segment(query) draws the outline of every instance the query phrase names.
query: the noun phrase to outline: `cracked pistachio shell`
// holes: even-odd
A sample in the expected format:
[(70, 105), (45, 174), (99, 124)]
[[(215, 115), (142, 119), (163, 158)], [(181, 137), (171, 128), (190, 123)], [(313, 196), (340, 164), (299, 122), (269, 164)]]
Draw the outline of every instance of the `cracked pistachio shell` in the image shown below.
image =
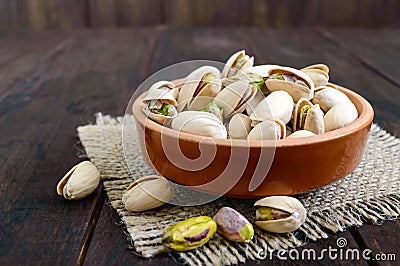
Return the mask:
[(257, 87), (250, 84), (248, 80), (241, 80), (231, 84), (220, 91), (216, 97), (214, 98), (213, 102), (220, 106), (223, 111), (223, 117), (225, 118), (230, 116), (235, 113), (242, 113), (246, 106), (248, 101), (249, 101), (253, 98), (257, 91)]
[(328, 85), (326, 86), (317, 88), (313, 99), (312, 102), (315, 104), (319, 104), (321, 108), (325, 113), (329, 111), (333, 106), (344, 103), (351, 103), (350, 99), (343, 93), (340, 91)]
[(204, 244), (210, 240), (215, 234), (217, 229), (217, 225), (214, 220), (210, 217), (206, 216), (200, 216), (196, 217), (193, 217), (166, 228), (162, 236), (162, 243), (167, 247), (172, 250), (179, 251), (186, 251), (194, 249)]
[(255, 203), (254, 206), (258, 207), (256, 214), (256, 225), (260, 228), (266, 231), (277, 233), (286, 233), (294, 231), (300, 227), (305, 221), (306, 217), (306, 210), (299, 200), (295, 198), (286, 196), (270, 196), (272, 197), (267, 197), (260, 200)]
[(179, 113), (186, 108), (189, 110), (197, 111), (205, 107), (209, 103), (211, 102), (221, 89), (222, 84), (220, 78), (220, 73), (218, 69), (214, 67), (210, 66), (204, 66), (197, 69), (192, 72), (187, 76), (186, 80), (179, 91), (178, 100), (178, 105), (177, 109)]
[(247, 103), (246, 110), (247, 114), (251, 115), (254, 111), (260, 102), (265, 99), (264, 93), (259, 89), (257, 89), (256, 93), (252, 99)]
[(295, 102), (302, 98), (312, 99), (314, 95), (314, 84), (309, 76), (301, 71), (293, 68), (287, 67), (280, 67), (282, 66), (273, 68), (268, 71), (268, 75), (270, 76), (274, 74), (285, 74), (294, 76), (303, 82), (307, 85), (307, 87), (300, 84), (295, 83), (288, 81), (276, 79), (266, 79), (265, 83), (269, 91), (285, 91), (290, 94), (294, 101)]
[(299, 138), (304, 137), (315, 136), (316, 134), (310, 131), (306, 130), (299, 130), (297, 131), (292, 133), (286, 137), (287, 139), (292, 138)]
[(331, 108), (324, 116), (325, 132), (331, 131), (345, 126), (349, 124), (358, 118), (358, 113), (356, 108), (353, 103), (345, 103), (337, 105), (336, 105)]
[(250, 222), (241, 214), (237, 211), (229, 207), (222, 207), (216, 214), (213, 219), (217, 224), (217, 228), (218, 232), (222, 234), (226, 238), (232, 241), (237, 242), (249, 242), (253, 238), (254, 234), (254, 229)]
[(57, 186), (57, 191), (58, 195), (63, 196), (67, 199), (71, 200), (75, 200), (83, 198), (89, 195), (98, 187), (100, 180), (100, 174), (96, 167), (89, 161), (83, 161), (72, 168), (60, 181)]
[(219, 138), (227, 138), (227, 132), (225, 127), (221, 121), (216, 116), (212, 114), (207, 112), (197, 111), (185, 111), (180, 113), (172, 120), (171, 125), (172, 129), (188, 133), (205, 136)]
[(312, 132), (318, 134), (324, 133), (324, 114), (320, 108), (318, 104), (314, 105), (307, 99), (303, 98), (297, 102), (294, 110), (293, 121), (293, 128), (295, 131), (300, 130), (307, 130)]
[(251, 113), (250, 118), (254, 121), (262, 121), (270, 119), (278, 119), (282, 121), (286, 124), (290, 121), (292, 114), (294, 105), (292, 97), (288, 93), (284, 91), (275, 91), (270, 94), (261, 101), (259, 103), (255, 109), (253, 113)]
[(125, 205), (125, 209), (132, 212), (139, 212), (149, 210), (160, 206), (167, 202), (171, 199), (173, 195), (173, 191), (169, 183), (165, 178), (154, 175), (143, 177), (138, 179), (131, 184), (123, 195), (122, 197), (122, 201)]
[(301, 69), (301, 71), (305, 73), (310, 77), (313, 82), (315, 87), (324, 86), (328, 83), (329, 79), (329, 67), (323, 64), (315, 64)]
[(251, 129), (251, 120), (247, 115), (241, 114), (235, 114), (231, 119), (228, 126), (229, 130), (229, 137), (232, 139), (247, 139), (247, 137)]
[(147, 102), (151, 100), (159, 100), (164, 103), (171, 104), (169, 105), (177, 106), (177, 102), (175, 96), (174, 98), (175, 91), (173, 90), (174, 88), (174, 84), (168, 81), (160, 81), (155, 83), (150, 87), (150, 88), (146, 96), (143, 100), (143, 102)]
[(272, 69), (280, 66), (278, 65), (270, 65), (266, 64), (268, 65), (259, 65), (247, 68), (241, 71), (244, 73), (253, 73), (265, 78), (269, 76), (268, 72)]
[(245, 50), (241, 50), (232, 55), (227, 61), (222, 72), (222, 77), (224, 78), (228, 78), (237, 74), (237, 72), (253, 66), (254, 62), (254, 57), (250, 57), (246, 54)]

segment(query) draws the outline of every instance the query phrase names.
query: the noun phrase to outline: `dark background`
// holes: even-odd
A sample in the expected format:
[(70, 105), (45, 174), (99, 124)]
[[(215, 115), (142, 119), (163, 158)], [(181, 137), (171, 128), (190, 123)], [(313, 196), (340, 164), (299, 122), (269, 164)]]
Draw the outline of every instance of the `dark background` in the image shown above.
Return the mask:
[(400, 27), (400, 1), (396, 0), (335, 0), (329, 1), (315, 0), (187, 0), (0, 0), (0, 29), (32, 29), (36, 30), (49, 29), (107, 28), (114, 27), (125, 27), (162, 24), (173, 26), (253, 26), (271, 28), (300, 27), (311, 26), (334, 27), (360, 27), (365, 28)]

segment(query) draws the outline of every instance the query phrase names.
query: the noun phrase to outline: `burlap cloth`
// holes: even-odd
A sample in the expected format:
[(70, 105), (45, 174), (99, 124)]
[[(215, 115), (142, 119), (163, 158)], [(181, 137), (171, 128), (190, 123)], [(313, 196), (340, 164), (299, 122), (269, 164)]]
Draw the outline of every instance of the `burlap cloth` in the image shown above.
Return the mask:
[[(348, 226), (359, 226), (366, 222), (379, 223), (384, 220), (399, 218), (400, 210), (399, 139), (391, 135), (384, 130), (373, 124), (362, 162), (350, 175), (334, 183), (297, 196), (304, 205), (308, 211), (307, 221), (295, 232), (281, 235), (264, 232), (255, 227), (255, 238), (248, 244), (240, 244), (231, 242), (225, 239), (218, 234), (205, 245), (190, 252), (169, 253), (181, 263), (186, 263), (190, 265), (230, 265), (249, 260), (259, 260), (265, 257), (265, 252), (272, 252), (281, 249), (291, 249), (302, 245), (310, 240), (316, 240), (329, 237), (327, 234), (345, 230)], [(89, 125), (78, 127), (78, 134), (87, 155), (100, 171), (104, 186), (111, 204), (117, 211), (125, 225), (135, 254), (145, 257), (152, 257), (164, 252), (168, 252), (161, 243), (161, 236), (163, 231), (167, 226), (191, 217), (201, 215), (213, 216), (220, 207), (225, 206), (233, 207), (253, 222), (255, 213), (253, 206), (254, 200), (223, 198), (199, 207), (186, 207), (165, 205), (156, 210), (139, 213), (131, 213), (125, 210), (121, 200), (121, 196), (128, 185), (136, 178), (155, 173), (141, 158), (139, 143), (134, 140), (131, 144), (134, 148), (135, 157), (133, 171), (129, 171), (125, 161), (121, 141), (123, 117), (114, 118), (97, 114), (96, 125)]]

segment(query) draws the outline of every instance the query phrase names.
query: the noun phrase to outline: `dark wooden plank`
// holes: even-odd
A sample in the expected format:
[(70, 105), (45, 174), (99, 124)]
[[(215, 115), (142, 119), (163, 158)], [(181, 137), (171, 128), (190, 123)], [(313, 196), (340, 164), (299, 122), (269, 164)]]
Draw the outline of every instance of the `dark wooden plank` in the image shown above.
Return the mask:
[(367, 249), (372, 250), (368, 257), (371, 257), (371, 261), (383, 265), (398, 265), (398, 261), (400, 256), (400, 252), (398, 247), (400, 242), (400, 234), (398, 233), (400, 229), (400, 223), (399, 219), (394, 221), (385, 221), (379, 226), (367, 224), (362, 227), (358, 228), (354, 234), (358, 242), (362, 243), (363, 249)]
[(38, 72), (38, 66), (43, 66), (47, 60), (59, 52), (66, 39), (68, 38), (69, 34), (65, 32), (44, 32), (36, 33), (24, 31), (9, 31), (5, 32), (0, 32), (0, 100), (2, 99), (19, 84), (24, 82), (23, 77), (32, 76)]
[(2, 100), (0, 107), (0, 155), (2, 159), (0, 170), (0, 203), (1, 221), (0, 265), (31, 264), (49, 265), (77, 263), (80, 254), (85, 252), (93, 226), (92, 222), (101, 207), (98, 202), (103, 202), (99, 187), (96, 193), (81, 201), (67, 201), (56, 195), (55, 186), (68, 169), (80, 160), (76, 155), (76, 127), (93, 120), (93, 114), (98, 111), (122, 115), (128, 102), (134, 87), (141, 81), (140, 71), (134, 71), (147, 61), (148, 48), (154, 37), (153, 30), (138, 30), (129, 31), (122, 30), (105, 33), (100, 31), (76, 33), (59, 54), (48, 59), (45, 63), (52, 67), (44, 67), (43, 74), (33, 79), (29, 76), (22, 78), (26, 81), (20, 84), (24, 89), (16, 88)]
[(351, 89), (365, 97), (372, 105), (375, 111), (375, 121), (393, 134), (400, 134), (400, 128), (399, 106), (400, 98), (397, 87), (366, 67), (359, 61), (351, 57), (344, 51), (339, 48), (333, 43), (326, 40), (311, 31), (301, 30), (267, 31), (260, 29), (247, 29), (243, 31), (243, 38), (248, 41), (254, 43), (254, 46), (257, 64), (264, 63), (286, 65), (298, 68), (311, 64), (318, 63), (325, 63), (331, 68), (330, 81)]
[(318, 32), (329, 40), (335, 43), (364, 64), (390, 81), (396, 84), (400, 87), (400, 71), (398, 62), (400, 62), (400, 30), (396, 29), (367, 30), (362, 29), (319, 29)]
[(85, 1), (75, 1), (61, 0), (57, 1), (47, 0), (36, 1), (24, 0), (4, 0), (0, 5), (0, 29), (32, 29), (37, 30), (57, 28), (58, 29), (68, 29), (85, 27)]

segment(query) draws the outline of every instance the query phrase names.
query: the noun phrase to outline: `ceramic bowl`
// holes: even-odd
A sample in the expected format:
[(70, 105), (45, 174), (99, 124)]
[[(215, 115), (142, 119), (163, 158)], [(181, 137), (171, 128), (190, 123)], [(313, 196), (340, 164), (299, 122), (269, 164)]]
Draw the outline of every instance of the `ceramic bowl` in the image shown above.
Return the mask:
[[(172, 130), (148, 119), (141, 110), (144, 106), (142, 101), (146, 92), (137, 98), (132, 107), (138, 133), (141, 143), (143, 153), (148, 161), (161, 175), (178, 184), (190, 186), (198, 186), (210, 182), (219, 177), (220, 173), (229, 173), (233, 164), (229, 164), (232, 148), (239, 150), (243, 149), (243, 153), (232, 153), (238, 158), (232, 158), (243, 165), (244, 170), (237, 183), (224, 195), (233, 197), (254, 198), (272, 195), (292, 195), (308, 191), (328, 184), (344, 177), (354, 170), (361, 161), (373, 118), (374, 114), (372, 107), (363, 97), (348, 89), (334, 85), (338, 89), (347, 95), (357, 108), (359, 116), (355, 121), (348, 125), (336, 130), (310, 137), (280, 140), (274, 142), (221, 139), (212, 138), (212, 143), (202, 143), (206, 149), (208, 144), (216, 147), (215, 154), (210, 164), (202, 169), (194, 170), (184, 170), (191, 167), (183, 167), (170, 162), (165, 151), (166, 147), (162, 145), (162, 138), (164, 143), (179, 143), (180, 150), (188, 159), (197, 159), (201, 154), (199, 143), (205, 137)], [(250, 184), (251, 180), (259, 162), (260, 152), (270, 152), (275, 148), (275, 153), (270, 168), (260, 173), (258, 168), (256, 179), (263, 180), (255, 190)], [(217, 186), (206, 187), (205, 192), (214, 193), (221, 193)], [(247, 160), (241, 158), (246, 152), (249, 156)]]

